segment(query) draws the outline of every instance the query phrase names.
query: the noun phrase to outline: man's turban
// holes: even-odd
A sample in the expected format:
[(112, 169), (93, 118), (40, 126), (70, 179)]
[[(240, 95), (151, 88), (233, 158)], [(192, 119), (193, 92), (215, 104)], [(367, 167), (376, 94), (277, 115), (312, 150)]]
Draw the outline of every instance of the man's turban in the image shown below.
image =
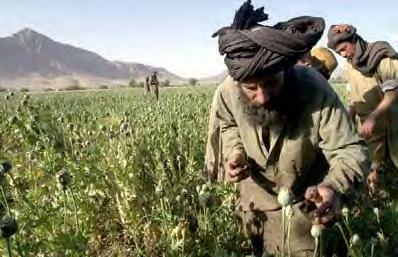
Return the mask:
[(212, 35), (219, 37), (219, 50), (222, 55), (225, 55), (225, 63), (231, 76), (237, 81), (241, 81), (249, 77), (255, 76), (260, 74), (277, 72), (289, 66), (294, 65), (301, 56), (310, 51), (322, 36), (325, 26), (324, 19), (319, 17), (303, 16), (294, 18), (287, 21), (278, 23), (273, 26), (264, 26), (257, 23), (268, 20), (268, 15), (264, 13), (263, 7), (255, 10), (251, 4), (251, 0), (247, 0), (239, 9), (236, 13), (234, 20), (231, 26), (222, 28)]

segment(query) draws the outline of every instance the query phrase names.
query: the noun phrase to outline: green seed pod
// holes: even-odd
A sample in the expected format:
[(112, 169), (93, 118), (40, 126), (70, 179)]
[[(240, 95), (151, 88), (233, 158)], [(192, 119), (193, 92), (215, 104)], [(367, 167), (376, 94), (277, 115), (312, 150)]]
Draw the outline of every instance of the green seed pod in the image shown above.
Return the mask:
[(3, 238), (8, 238), (10, 237), (18, 231), (18, 226), (16, 220), (13, 218), (8, 217), (4, 217), (0, 222), (0, 226), (1, 236)]
[(11, 124), (15, 124), (19, 121), (18, 116), (14, 115), (9, 118), (9, 123)]
[(36, 114), (35, 113), (32, 117), (32, 120), (36, 122), (40, 121), (39, 120), (39, 116)]
[(12, 165), (10, 161), (6, 160), (1, 160), (0, 163), (0, 172), (4, 174), (11, 171), (12, 167)]
[(65, 119), (64, 117), (60, 117), (56, 120), (59, 121), (57, 122), (64, 123)]
[(72, 175), (64, 168), (58, 173), (58, 181), (61, 186), (62, 186), (63, 190), (67, 190), (66, 189), (70, 184), (72, 179)]
[(28, 100), (27, 99), (23, 99), (21, 102), (21, 105), (25, 107), (28, 105)]
[(190, 232), (194, 234), (195, 233), (197, 232), (199, 226), (198, 225), (198, 218), (197, 220), (196, 216), (189, 214), (187, 214), (186, 219), (188, 223), (188, 228)]
[(204, 208), (209, 207), (211, 205), (212, 199), (211, 194), (208, 192), (203, 191), (199, 192), (199, 201), (200, 205)]
[(67, 130), (72, 131), (74, 130), (74, 124), (72, 123), (68, 123), (67, 126)]

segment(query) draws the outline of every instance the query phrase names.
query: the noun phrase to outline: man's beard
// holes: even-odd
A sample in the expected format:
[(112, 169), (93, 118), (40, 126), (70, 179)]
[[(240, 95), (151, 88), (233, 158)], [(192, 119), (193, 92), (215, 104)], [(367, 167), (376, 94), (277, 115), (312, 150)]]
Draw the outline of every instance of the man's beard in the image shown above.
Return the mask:
[[(272, 107), (268, 109), (266, 109), (260, 104), (252, 102), (243, 92), (240, 88), (240, 90), (239, 99), (243, 105), (245, 113), (246, 113), (251, 121), (254, 125), (260, 125), (264, 127), (269, 127), (278, 123), (282, 121), (282, 116), (280, 112), (275, 108)], [(269, 101), (274, 102), (276, 97), (274, 95)]]

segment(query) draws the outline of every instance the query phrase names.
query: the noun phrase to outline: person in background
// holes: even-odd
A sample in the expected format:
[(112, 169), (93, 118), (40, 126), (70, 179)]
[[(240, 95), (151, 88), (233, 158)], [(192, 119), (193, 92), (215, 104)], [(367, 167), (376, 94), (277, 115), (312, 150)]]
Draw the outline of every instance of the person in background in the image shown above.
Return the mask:
[(159, 72), (155, 71), (151, 74), (150, 79), (150, 83), (149, 81), (151, 91), (153, 92), (157, 100), (159, 99), (159, 82), (157, 77), (157, 73)]
[(337, 59), (335, 57), (332, 51), (327, 48), (323, 47), (314, 47), (310, 52), (306, 53), (303, 57), (298, 60), (298, 64), (305, 65), (313, 68), (323, 75), (327, 80), (330, 79), (331, 75), (338, 65)]
[[(349, 113), (352, 119), (358, 118), (358, 130), (360, 134), (366, 141), (371, 153), (372, 165), (368, 178), (368, 182), (370, 193), (375, 196), (377, 192), (378, 179), (380, 171), (386, 166), (398, 168), (398, 103), (397, 99), (398, 85), (398, 55), (388, 42), (382, 41), (370, 43), (366, 41), (358, 34), (356, 29), (353, 25), (347, 24), (339, 24), (331, 26), (328, 32), (328, 47), (332, 49), (348, 61), (346, 75), (350, 88), (349, 98), (350, 102)], [(389, 162), (392, 165), (384, 165)]]

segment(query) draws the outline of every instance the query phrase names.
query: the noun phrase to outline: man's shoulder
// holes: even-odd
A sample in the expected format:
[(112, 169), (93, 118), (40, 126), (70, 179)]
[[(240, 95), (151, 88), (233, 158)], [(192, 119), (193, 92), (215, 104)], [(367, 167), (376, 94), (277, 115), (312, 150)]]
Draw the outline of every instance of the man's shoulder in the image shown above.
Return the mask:
[(218, 86), (216, 90), (216, 94), (220, 93), (224, 96), (230, 95), (236, 93), (237, 87), (235, 86), (239, 83), (230, 76), (228, 75)]
[(314, 69), (310, 67), (299, 65), (297, 65), (294, 67), (297, 79), (297, 85), (304, 94), (307, 95), (311, 94), (312, 98), (318, 95), (323, 95), (327, 93), (331, 93), (333, 90), (329, 83), (319, 72)]
[(218, 87), (219, 88), (222, 90), (225, 90), (230, 88), (231, 87), (235, 84), (237, 84), (237, 82), (233, 80), (233, 78), (232, 77), (228, 75), (228, 76), (223, 79), (220, 83)]
[(378, 66), (378, 71), (383, 73), (384, 72), (388, 72), (391, 70), (398, 70), (398, 59), (389, 57), (384, 57), (380, 62)]

